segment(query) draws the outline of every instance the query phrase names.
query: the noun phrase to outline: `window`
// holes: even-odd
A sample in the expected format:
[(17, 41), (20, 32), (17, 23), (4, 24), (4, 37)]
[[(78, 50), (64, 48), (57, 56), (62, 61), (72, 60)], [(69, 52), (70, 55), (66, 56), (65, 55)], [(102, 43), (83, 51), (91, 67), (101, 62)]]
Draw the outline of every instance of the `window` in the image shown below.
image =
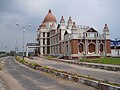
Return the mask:
[(68, 44), (66, 43), (67, 44), (66, 47), (66, 51), (68, 54), (69, 49), (68, 48)]
[(50, 41), (51, 40), (47, 39), (47, 45), (50, 45)]
[(45, 37), (45, 32), (43, 32), (43, 37)]
[(43, 45), (45, 45), (45, 39), (43, 39)]
[(79, 45), (79, 52), (82, 53), (83, 51), (83, 44), (81, 42)]
[(50, 52), (50, 48), (48, 46), (47, 48), (47, 54), (51, 53)]
[(47, 33), (47, 37), (49, 37), (49, 33)]
[(45, 47), (43, 47), (43, 54), (45, 54)]
[(61, 36), (59, 34), (59, 40), (61, 40)]
[(99, 49), (100, 47), (100, 52), (103, 52), (103, 44), (100, 44)]

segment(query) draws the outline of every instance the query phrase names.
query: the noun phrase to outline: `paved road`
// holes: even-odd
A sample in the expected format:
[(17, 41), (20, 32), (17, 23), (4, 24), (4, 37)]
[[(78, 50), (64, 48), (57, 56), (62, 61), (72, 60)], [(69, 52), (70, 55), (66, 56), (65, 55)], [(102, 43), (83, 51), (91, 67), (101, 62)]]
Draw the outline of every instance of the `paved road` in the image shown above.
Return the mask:
[(65, 70), (69, 72), (76, 73), (84, 75), (87, 75), (88, 77), (88, 75), (95, 78), (103, 80), (106, 80), (120, 84), (120, 72), (116, 72), (104, 70), (91, 68), (83, 66), (74, 65), (72, 64), (68, 64), (63, 62), (53, 61), (41, 58), (36, 57), (35, 56), (33, 60), (31, 60), (26, 58), (26, 60), (27, 60), (39, 63), (39, 64), (48, 66), (62, 70)]
[(29, 69), (18, 64), (14, 62), (13, 58), (7, 58), (5, 61), (5, 69), (7, 72), (9, 74), (14, 78), (27, 90), (96, 90), (92, 87), (86, 86), (82, 84), (77, 83), (70, 81), (64, 80), (60, 78), (53, 76), (55, 77), (51, 76), (48, 76), (50, 75), (43, 72), (33, 71), (35, 70)]

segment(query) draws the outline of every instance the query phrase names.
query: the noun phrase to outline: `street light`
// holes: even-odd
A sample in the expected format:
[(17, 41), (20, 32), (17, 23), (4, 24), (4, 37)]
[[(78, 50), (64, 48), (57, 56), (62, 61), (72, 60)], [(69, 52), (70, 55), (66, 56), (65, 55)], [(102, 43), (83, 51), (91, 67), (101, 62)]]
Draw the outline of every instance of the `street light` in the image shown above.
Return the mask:
[[(22, 26), (17, 23), (16, 25), (22, 28), (23, 30), (23, 61), (24, 59), (24, 47), (25, 49), (24, 40), (24, 35), (26, 30), (24, 26)], [(31, 24), (29, 24), (28, 27), (31, 27)]]

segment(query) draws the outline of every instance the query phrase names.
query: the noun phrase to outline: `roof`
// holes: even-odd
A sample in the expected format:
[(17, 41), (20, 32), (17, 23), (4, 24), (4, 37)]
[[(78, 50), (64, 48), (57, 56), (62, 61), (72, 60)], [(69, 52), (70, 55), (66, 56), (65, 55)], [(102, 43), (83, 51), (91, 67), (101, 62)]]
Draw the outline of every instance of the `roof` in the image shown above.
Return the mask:
[(98, 32), (96, 30), (92, 28), (88, 28), (86, 32)]
[(110, 40), (111, 45), (114, 46), (120, 46), (120, 40), (115, 41), (117, 40)]
[(39, 43), (27, 43), (27, 46), (39, 46)]

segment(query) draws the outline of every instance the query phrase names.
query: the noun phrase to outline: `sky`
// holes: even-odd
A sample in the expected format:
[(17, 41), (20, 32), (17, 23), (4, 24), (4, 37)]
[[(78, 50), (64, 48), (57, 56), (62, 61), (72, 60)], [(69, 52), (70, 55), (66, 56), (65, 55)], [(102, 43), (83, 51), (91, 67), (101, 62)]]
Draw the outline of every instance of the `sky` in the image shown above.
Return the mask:
[[(120, 32), (119, 28), (120, 24), (119, 22), (120, 18), (120, 0), (0, 0), (0, 52), (2, 49), (2, 51), (6, 50), (7, 51), (15, 50), (15, 46), (18, 46), (20, 52), (21, 50), (22, 52), (22, 47), (23, 41), (22, 36), (23, 38), (23, 31), (21, 27), (16, 26), (16, 22), (17, 23), (22, 26), (24, 26), (26, 30), (25, 35), (25, 43), (29, 42), (36, 42), (36, 38), (37, 32), (38, 27), (44, 19), (44, 18), (48, 12), (49, 9), (51, 9), (56, 18), (58, 23), (59, 23), (61, 16), (64, 16), (66, 23), (67, 21), (69, 16), (71, 16), (73, 20), (74, 21), (75, 21), (77, 25), (84, 25), (92, 27), (98, 31), (98, 32), (102, 33), (103, 29), (105, 23), (107, 23), (110, 31), (110, 35), (111, 39), (118, 38), (120, 38)], [(28, 27), (29, 24), (31, 24), (31, 27)]]

